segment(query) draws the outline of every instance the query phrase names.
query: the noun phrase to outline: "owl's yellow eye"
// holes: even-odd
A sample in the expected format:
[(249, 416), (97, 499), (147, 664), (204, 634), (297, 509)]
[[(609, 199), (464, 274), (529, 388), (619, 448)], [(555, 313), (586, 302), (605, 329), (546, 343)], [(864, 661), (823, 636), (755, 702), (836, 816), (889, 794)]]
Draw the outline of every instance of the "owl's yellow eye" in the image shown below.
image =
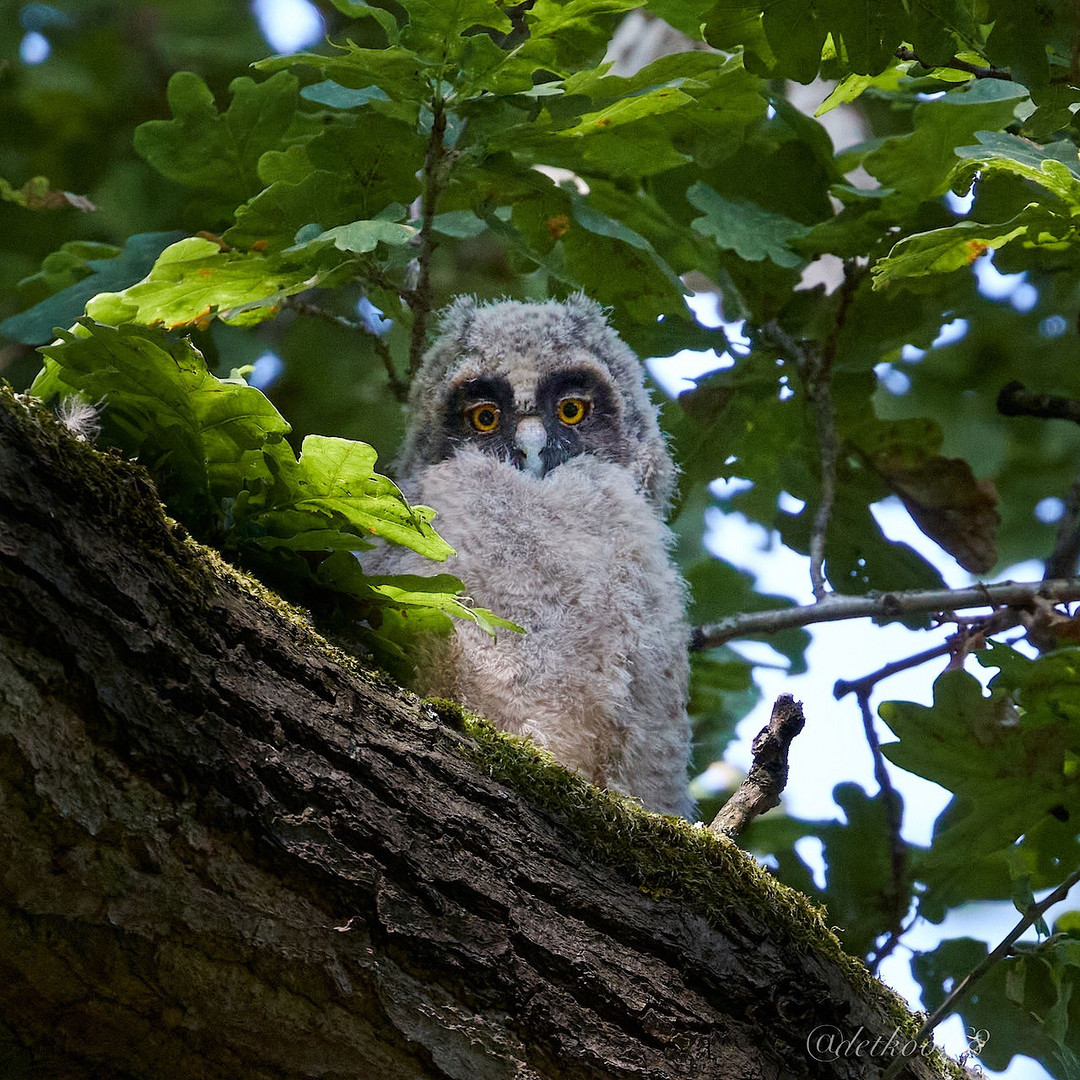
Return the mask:
[(500, 409), (493, 402), (482, 402), (471, 406), (465, 410), (465, 415), (469, 422), (476, 431), (485, 434), (495, 431), (499, 425), (500, 417)]
[(564, 423), (572, 426), (580, 423), (588, 414), (591, 408), (591, 402), (588, 398), (568, 397), (562, 399), (558, 402), (557, 411), (558, 418)]

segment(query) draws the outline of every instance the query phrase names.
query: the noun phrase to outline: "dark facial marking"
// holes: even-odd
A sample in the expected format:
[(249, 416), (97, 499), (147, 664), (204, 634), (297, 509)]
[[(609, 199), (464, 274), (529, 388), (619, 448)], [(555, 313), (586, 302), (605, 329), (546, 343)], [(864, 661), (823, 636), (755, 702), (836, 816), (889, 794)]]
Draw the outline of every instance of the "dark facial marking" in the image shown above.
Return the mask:
[[(609, 386), (593, 370), (582, 368), (554, 373), (541, 379), (536, 389), (536, 414), (542, 419), (548, 440), (540, 455), (545, 475), (561, 464), (585, 452), (605, 460), (626, 465), (628, 459), (623, 446), (619, 405)], [(504, 376), (484, 375), (464, 382), (453, 388), (445, 408), (443, 429), (445, 434), (439, 460), (447, 459), (461, 446), (474, 445), (483, 451), (520, 467), (524, 466), (524, 454), (514, 443), (519, 418), (511, 385)]]
[[(583, 368), (558, 372), (542, 379), (537, 389), (537, 405), (548, 435), (547, 446), (541, 455), (547, 472), (578, 454), (587, 453), (605, 460), (626, 464), (626, 455), (622, 443), (619, 407), (610, 388), (593, 370)], [(578, 418), (578, 409), (584, 409), (584, 415)]]
[(513, 393), (508, 381), (503, 376), (482, 376), (464, 382), (453, 388), (446, 405), (443, 421), (444, 441), (439, 456), (442, 461), (452, 455), (457, 448), (464, 445), (475, 445), (486, 452), (508, 460), (513, 458), (513, 440), (516, 424)]

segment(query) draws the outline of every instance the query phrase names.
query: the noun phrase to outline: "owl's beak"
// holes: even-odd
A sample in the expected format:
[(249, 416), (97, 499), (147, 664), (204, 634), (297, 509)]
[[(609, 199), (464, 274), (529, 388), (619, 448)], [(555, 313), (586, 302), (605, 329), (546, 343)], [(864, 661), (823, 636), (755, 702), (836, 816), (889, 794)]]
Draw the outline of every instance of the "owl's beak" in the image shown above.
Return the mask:
[(518, 424), (515, 437), (515, 447), (518, 452), (518, 468), (542, 478), (547, 470), (541, 454), (547, 443), (547, 434), (542, 420), (538, 417), (530, 416), (522, 419)]

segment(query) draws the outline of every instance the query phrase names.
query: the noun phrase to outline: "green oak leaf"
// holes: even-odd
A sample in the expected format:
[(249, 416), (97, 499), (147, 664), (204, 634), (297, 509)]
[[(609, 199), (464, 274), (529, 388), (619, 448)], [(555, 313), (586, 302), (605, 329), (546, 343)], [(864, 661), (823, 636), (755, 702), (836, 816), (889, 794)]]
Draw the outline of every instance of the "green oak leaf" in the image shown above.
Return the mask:
[(259, 84), (248, 77), (236, 78), (230, 85), (231, 103), (226, 111), (219, 113), (210, 90), (200, 77), (190, 72), (178, 72), (169, 80), (168, 97), (173, 119), (146, 121), (135, 130), (135, 149), (164, 176), (202, 194), (215, 209), (225, 214), (263, 188), (258, 175), (258, 159), (265, 150), (279, 149), (295, 113), (298, 99), (298, 81), (284, 71)]
[(267, 58), (252, 65), (258, 70), (279, 73), (286, 69), (302, 65), (309, 66), (320, 72), (325, 80), (329, 80), (347, 89), (364, 90), (376, 85), (392, 102), (407, 105), (412, 115), (417, 115), (419, 103), (428, 97), (429, 81), (426, 66), (416, 52), (397, 44), (383, 49), (362, 48), (350, 42), (346, 46), (334, 45), (335, 53), (328, 55), (307, 52)]
[(339, 251), (354, 253), (367, 253), (373, 251), (381, 242), (395, 247), (407, 244), (417, 235), (417, 230), (411, 226), (385, 220), (355, 221), (354, 222), (327, 230), (289, 249), (290, 253), (302, 251), (312, 251), (324, 246), (331, 245)]
[[(945, 672), (934, 684), (934, 705), (929, 707), (907, 702), (884, 702), (878, 712), (899, 740), (881, 747), (891, 762), (951, 790), (954, 796), (935, 824), (934, 845), (919, 861), (918, 875), (931, 886), (923, 913), (937, 921), (946, 907), (970, 898), (1009, 898), (1013, 893), (1016, 859), (1023, 855), (1034, 885), (1042, 888), (1064, 858), (1076, 856), (1075, 829), (1068, 823), (1080, 814), (1080, 788), (1074, 762), (1080, 758), (1080, 682), (1076, 649), (1062, 650), (1032, 662), (1020, 679), (1016, 672), (1024, 667), (1007, 647), (994, 645), (982, 663), (1003, 668), (987, 695), (975, 678), (960, 670)], [(957, 858), (970, 869), (962, 881), (954, 876)]]
[(149, 467), (173, 512), (200, 536), (219, 526), (222, 499), (269, 479), (261, 454), (281, 447), (289, 426), (261, 392), (245, 384), (221, 381), (209, 373), (202, 355), (186, 340), (170, 343), (160, 334), (140, 327), (124, 326), (116, 328), (82, 319), (72, 332), (62, 332), (58, 342), (42, 349), (46, 363), (30, 391), (43, 398), (76, 393), (85, 400), (105, 403), (102, 418), (106, 438)]
[(350, 18), (357, 19), (369, 17), (374, 19), (384, 31), (390, 45), (396, 44), (398, 40), (398, 26), (394, 17), (389, 11), (369, 4), (364, 0), (330, 0), (337, 9)]
[(996, 250), (1019, 240), (1027, 246), (1058, 252), (1067, 251), (1074, 242), (1077, 230), (1072, 220), (1054, 214), (1038, 203), (1031, 203), (1008, 221), (998, 224), (963, 221), (951, 226), (905, 237), (872, 267), (873, 288), (882, 289), (894, 284), (909, 287), (920, 286), (920, 279), (927, 279), (927, 287), (932, 287), (937, 276), (967, 267), (989, 251)]
[(288, 504), (288, 508), (302, 512), (309, 510), (338, 517), (360, 534), (376, 535), (411, 548), (431, 559), (442, 561), (454, 553), (452, 548), (436, 534), (430, 523), (435, 512), (424, 506), (409, 506), (394, 483), (374, 471), (377, 453), (366, 444), (338, 438), (310, 435), (303, 440), (299, 463), (298, 480), (300, 495)]
[(87, 314), (99, 322), (117, 325), (130, 322), (173, 329), (186, 326), (207, 324), (215, 317), (235, 325), (249, 326), (274, 316), (285, 298), (318, 285), (325, 273), (306, 260), (288, 261), (280, 255), (223, 251), (219, 243), (194, 236), (169, 246), (161, 253), (147, 277), (118, 293), (99, 293), (87, 305)]
[(284, 153), (267, 153), (260, 161), (260, 178), (268, 186), (236, 211), (236, 222), (224, 235), (224, 240), (235, 247), (250, 248), (257, 243), (266, 250), (275, 251), (292, 244), (299, 229), (310, 223), (328, 229), (359, 220), (386, 216), (387, 209), (411, 202), (421, 192), (417, 176), (423, 164), (424, 140), (413, 127), (397, 119), (367, 110), (342, 117), (302, 147), (293, 147)]
[(977, 144), (957, 147), (955, 153), (962, 163), (963, 172), (976, 171), (981, 174), (993, 172), (1010, 174), (1031, 181), (1062, 200), (1072, 213), (1080, 212), (1080, 156), (1075, 143), (1065, 140), (1042, 146), (1008, 132), (996, 131), (976, 131)]
[(768, 258), (779, 266), (791, 268), (805, 265), (805, 259), (788, 246), (789, 242), (806, 235), (808, 228), (789, 218), (766, 210), (746, 200), (727, 199), (702, 181), (697, 181), (687, 190), (687, 198), (692, 205), (703, 212), (703, 216), (692, 220), (691, 228), (713, 239), (720, 248), (734, 251), (743, 259), (758, 261)]
[(863, 166), (886, 187), (893, 189), (908, 199), (922, 200), (942, 195), (950, 188), (958, 158), (954, 148), (967, 144), (977, 131), (1002, 127), (1010, 122), (1018, 105), (1026, 95), (1026, 88), (1007, 82), (987, 79), (974, 81), (949, 92), (939, 99), (917, 105), (914, 111), (914, 127), (911, 133), (889, 137), (863, 159)]

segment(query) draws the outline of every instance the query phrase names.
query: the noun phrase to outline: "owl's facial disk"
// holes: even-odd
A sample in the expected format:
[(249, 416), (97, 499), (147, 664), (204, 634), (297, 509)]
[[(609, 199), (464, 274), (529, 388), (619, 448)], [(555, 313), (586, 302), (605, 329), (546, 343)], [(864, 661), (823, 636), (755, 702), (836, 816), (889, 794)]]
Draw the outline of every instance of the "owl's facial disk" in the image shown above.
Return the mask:
[(464, 380), (455, 386), (449, 398), (445, 418), (447, 435), (441, 457), (446, 458), (462, 445), (473, 445), (539, 478), (571, 458), (586, 452), (610, 461), (624, 462), (618, 410), (612, 393), (596, 372), (583, 367), (542, 376), (531, 395), (516, 394), (508, 379), (502, 375), (485, 375)]

